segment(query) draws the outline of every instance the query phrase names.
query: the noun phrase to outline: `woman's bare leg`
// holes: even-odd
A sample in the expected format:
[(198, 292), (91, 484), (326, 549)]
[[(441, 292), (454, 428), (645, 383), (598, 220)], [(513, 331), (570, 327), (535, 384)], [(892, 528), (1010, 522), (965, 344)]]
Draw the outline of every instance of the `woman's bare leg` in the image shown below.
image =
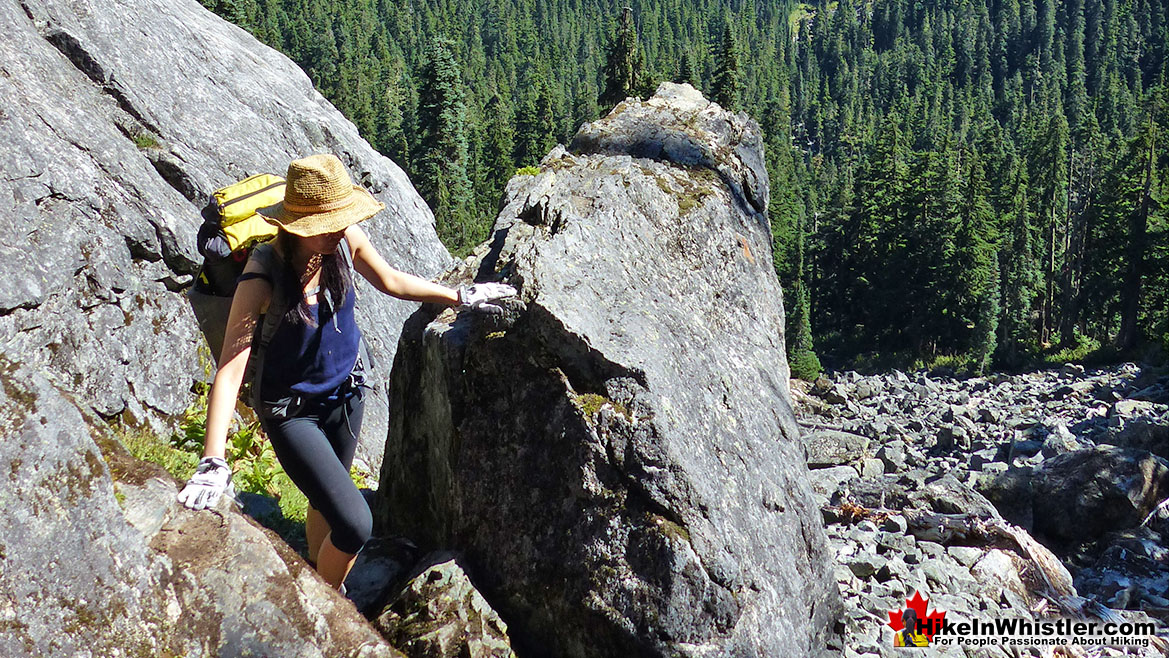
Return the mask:
[(332, 587), (339, 590), (352, 567), (356, 558), (356, 554), (344, 553), (331, 543), (331, 533), (324, 538), (320, 548), (317, 561), (317, 570), (321, 577)]
[(330, 527), (321, 513), (310, 505), (307, 511), (305, 529), (308, 548), (308, 558), (311, 563), (317, 564), (320, 550), (323, 541), (330, 531)]

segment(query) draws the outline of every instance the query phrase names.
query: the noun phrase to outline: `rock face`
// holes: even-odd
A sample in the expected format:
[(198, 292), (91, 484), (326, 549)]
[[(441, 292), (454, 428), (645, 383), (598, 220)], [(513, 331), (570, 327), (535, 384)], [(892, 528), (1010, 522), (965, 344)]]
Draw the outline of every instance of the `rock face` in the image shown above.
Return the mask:
[(371, 628), (351, 604), (332, 591), (282, 542), (233, 509), (226, 498), (215, 511), (193, 512), (176, 504), (177, 483), (163, 469), (134, 460), (109, 434), (98, 429), (102, 424), (38, 374), (4, 361), (0, 403), (0, 556), (4, 566), (0, 585), (0, 656), (107, 656), (122, 655), (360, 657), (400, 656)]
[[(321, 97), (296, 65), (190, 0), (92, 3), (81, 0), (0, 0), (0, 187), (0, 378), (0, 514), (0, 655), (398, 656), (345, 599), (332, 592), (282, 541), (222, 503), (216, 512), (191, 512), (176, 505), (177, 484), (168, 474), (129, 457), (102, 418), (163, 430), (192, 402), (191, 385), (211, 374), (191, 312), (182, 294), (199, 264), (194, 245), (200, 210), (212, 189), (262, 170), (282, 173), (291, 159), (318, 152), (337, 153), (354, 178), (387, 204), (389, 211), (365, 225), (373, 241), (392, 264), (424, 276), (434, 275), (451, 260), (435, 236), (432, 216), (401, 170), (359, 138), (354, 127)], [(382, 374), (389, 370), (401, 325), (415, 305), (386, 298), (363, 286), (358, 312)], [(357, 455), (377, 468), (384, 443), (388, 404), (368, 405), (365, 437)]]
[[(161, 425), (191, 404), (191, 382), (211, 375), (197, 354), (203, 342), (180, 290), (190, 282), (199, 260), (194, 244), (200, 209), (213, 189), (259, 171), (284, 172), (290, 159), (318, 152), (336, 152), (354, 177), (387, 205), (388, 211), (364, 225), (388, 261), (405, 270), (431, 277), (450, 260), (435, 236), (432, 216), (401, 170), (366, 144), (350, 124), (315, 91), (304, 73), (290, 61), (191, 1), (132, 0), (101, 6), (78, 0), (0, 0), (0, 17), (7, 30), (0, 47), (0, 226), (0, 274), (8, 283), (0, 293), (0, 342), (6, 355), (56, 374), (61, 384), (104, 417), (122, 415), (127, 422)], [(391, 364), (400, 326), (415, 305), (388, 299), (365, 286), (357, 313), (383, 374)], [(385, 436), (386, 410), (383, 396), (367, 411), (367, 433), (358, 455), (376, 468)]]
[(606, 118), (581, 130), (572, 153), (558, 147), (543, 160), (539, 174), (512, 179), (491, 243), (451, 279), (505, 279), (521, 288), (521, 298), (500, 319), (424, 308), (405, 327), (391, 379), (391, 431), (382, 473), (383, 518), (393, 530), (464, 553), (471, 577), (508, 623), (518, 654), (575, 656), (668, 656), (817, 655), (827, 647), (836, 604), (821, 522), (813, 503), (788, 391), (781, 294), (773, 269), (763, 205), (767, 192), (757, 125), (709, 103), (689, 86), (663, 84), (648, 103), (622, 103)]

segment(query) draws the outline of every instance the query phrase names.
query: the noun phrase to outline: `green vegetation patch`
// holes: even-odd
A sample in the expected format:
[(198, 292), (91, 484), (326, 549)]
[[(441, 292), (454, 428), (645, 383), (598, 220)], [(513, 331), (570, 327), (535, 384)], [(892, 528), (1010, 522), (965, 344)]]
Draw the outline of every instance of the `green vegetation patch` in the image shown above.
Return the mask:
[(625, 406), (617, 402), (595, 393), (586, 393), (574, 395), (576, 404), (591, 421), (600, 411), (603, 406), (608, 405), (627, 420), (632, 420), (632, 416)]
[(161, 146), (158, 140), (154, 135), (147, 133), (141, 133), (134, 136), (132, 139), (136, 147), (141, 150), (159, 149)]
[(535, 176), (540, 174), (540, 168), (535, 166), (526, 166), (516, 170), (516, 176)]
[(666, 518), (658, 514), (649, 514), (648, 519), (649, 523), (660, 531), (667, 537), (672, 540), (679, 542), (689, 543), (691, 539), (689, 532), (685, 527)]

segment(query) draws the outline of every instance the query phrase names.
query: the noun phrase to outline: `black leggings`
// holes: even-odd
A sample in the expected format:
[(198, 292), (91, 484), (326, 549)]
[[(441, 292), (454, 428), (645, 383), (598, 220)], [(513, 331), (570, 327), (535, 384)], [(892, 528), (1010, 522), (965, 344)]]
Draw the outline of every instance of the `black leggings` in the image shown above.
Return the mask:
[(350, 476), (350, 469), (354, 456), (363, 414), (364, 392), (359, 389), (346, 400), (330, 401), (323, 398), (309, 401), (291, 418), (264, 418), (262, 423), (281, 465), (312, 506), (320, 512), (329, 525), (332, 545), (346, 553), (358, 553), (372, 535), (372, 515), (369, 507)]

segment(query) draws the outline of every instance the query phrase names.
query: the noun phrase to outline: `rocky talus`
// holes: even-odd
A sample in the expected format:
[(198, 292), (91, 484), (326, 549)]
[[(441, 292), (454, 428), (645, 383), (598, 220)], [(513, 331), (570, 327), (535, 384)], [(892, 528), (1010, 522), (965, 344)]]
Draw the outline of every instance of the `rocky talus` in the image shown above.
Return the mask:
[(607, 117), (582, 128), (568, 149), (557, 148), (542, 161), (538, 174), (512, 179), (490, 241), (449, 280), (505, 280), (522, 291), (499, 317), (423, 308), (405, 327), (391, 381), (391, 428), (379, 491), (385, 523), (429, 545), (462, 550), (470, 576), (506, 621), (518, 655), (590, 657), (667, 656), (814, 656), (831, 650), (838, 603), (819, 510), (813, 500), (789, 397), (780, 288), (772, 264), (766, 209), (768, 189), (759, 128), (753, 121), (724, 111), (688, 86), (665, 83), (649, 101), (620, 103)]
[[(845, 602), (845, 655), (899, 655), (893, 644), (888, 612), (902, 609), (917, 591), (952, 621), (1006, 618), (1150, 621), (1161, 636), (1147, 647), (1067, 648), (1067, 656), (1164, 656), (1169, 650), (1169, 417), (1169, 378), (1164, 371), (1128, 365), (1089, 371), (1075, 364), (1045, 372), (966, 379), (895, 372), (870, 377), (848, 372), (797, 387), (795, 396), (813, 482), (837, 560), (836, 577)], [(963, 649), (934, 647), (938, 655), (1015, 656), (1005, 648)], [(1028, 649), (1031, 655), (1051, 655), (1050, 650)]]

